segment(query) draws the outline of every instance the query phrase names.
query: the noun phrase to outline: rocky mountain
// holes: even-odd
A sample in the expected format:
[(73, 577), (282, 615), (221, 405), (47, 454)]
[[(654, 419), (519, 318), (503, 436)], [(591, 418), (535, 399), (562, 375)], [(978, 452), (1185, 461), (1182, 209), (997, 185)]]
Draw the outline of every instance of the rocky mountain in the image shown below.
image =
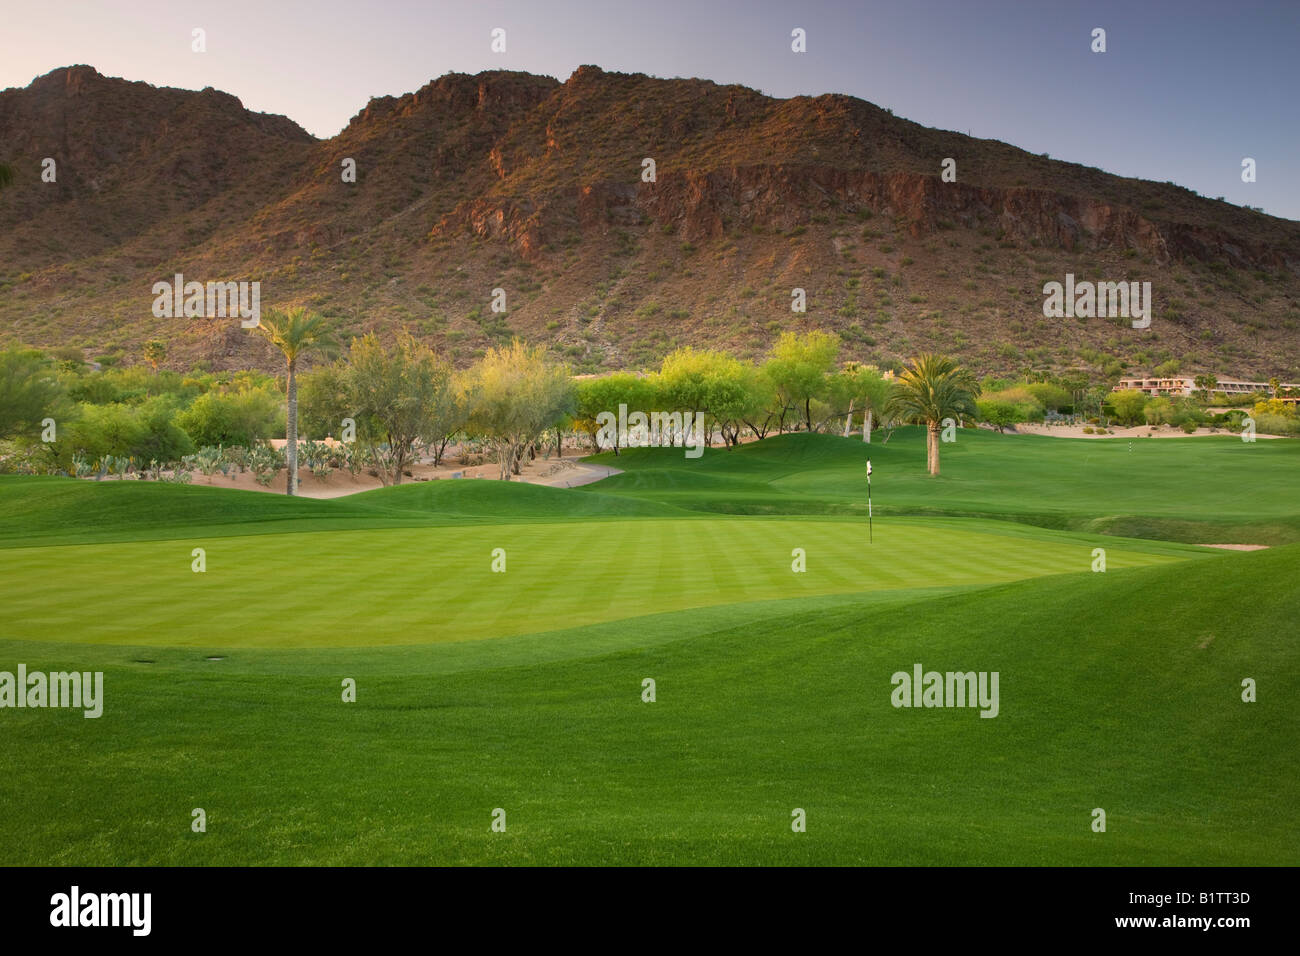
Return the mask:
[[(343, 336), (406, 328), (468, 360), (511, 335), (548, 343), (580, 371), (650, 365), (677, 344), (711, 345), (757, 356), (786, 328), (823, 327), (841, 334), (844, 357), (887, 364), (929, 347), (954, 352), (984, 371), (1136, 371), (1177, 359), (1185, 371), (1295, 378), (1300, 371), (1300, 225), (1164, 184), (1123, 178), (994, 142), (920, 126), (864, 101), (843, 95), (775, 99), (741, 87), (581, 68), (565, 81), (505, 71), (443, 76), (410, 95), (373, 99), (335, 138), (316, 140), (287, 118), (250, 112), (228, 93), (151, 87), (74, 65), (0, 94), (0, 159), (15, 169), (15, 181), (0, 193), (0, 338), (138, 361), (144, 341), (163, 339), (175, 367), (274, 365), (273, 357), (233, 321), (154, 318), (152, 284), (181, 272), (188, 281), (260, 281), (263, 307), (302, 303), (333, 318)], [(1135, 329), (1126, 318), (1044, 318), (1043, 283), (1075, 280), (1151, 282), (1155, 305), (1150, 329)], [(807, 312), (790, 310), (794, 288), (806, 290)], [(55, 160), (55, 181), (41, 179), (46, 157)], [(955, 160), (955, 182), (942, 175), (945, 158)]]

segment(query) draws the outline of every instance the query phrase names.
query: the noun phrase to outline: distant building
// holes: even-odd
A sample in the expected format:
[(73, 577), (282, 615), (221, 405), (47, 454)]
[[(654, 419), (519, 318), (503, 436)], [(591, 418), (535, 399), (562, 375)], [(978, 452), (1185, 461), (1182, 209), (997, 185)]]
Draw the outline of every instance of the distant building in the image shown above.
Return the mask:
[[(1199, 390), (1192, 375), (1166, 377), (1123, 378), (1111, 391), (1138, 390), (1153, 396), (1190, 396)], [(1236, 394), (1262, 393), (1271, 396), (1272, 390), (1267, 382), (1249, 381), (1219, 378), (1213, 390), (1217, 393)], [(1282, 383), (1279, 390), (1300, 390), (1300, 384)], [(1298, 402), (1300, 398), (1279, 395), (1283, 401)]]

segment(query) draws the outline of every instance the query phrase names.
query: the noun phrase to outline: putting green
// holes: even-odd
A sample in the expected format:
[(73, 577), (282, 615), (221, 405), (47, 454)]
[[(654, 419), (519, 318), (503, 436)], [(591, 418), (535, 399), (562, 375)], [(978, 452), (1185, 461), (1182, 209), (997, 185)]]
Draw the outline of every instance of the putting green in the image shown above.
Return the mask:
[[(574, 520), (558, 523), (479, 525), (271, 534), (0, 550), (0, 572), (9, 595), (0, 610), (0, 632), (11, 638), (123, 645), (227, 647), (350, 647), (470, 641), (609, 622), (652, 613), (776, 599), (935, 587), (978, 587), (1043, 575), (1087, 571), (1094, 561), (1093, 547), (1105, 546), (1108, 571), (1198, 556), (1196, 549), (1056, 533), (978, 520), (895, 519), (877, 523), (871, 545), (862, 520), (748, 518), (688, 519)], [(804, 549), (806, 572), (793, 572), (794, 549)], [(191, 570), (195, 548), (204, 549), (205, 572)], [(505, 572), (492, 571), (495, 549), (504, 549)]]

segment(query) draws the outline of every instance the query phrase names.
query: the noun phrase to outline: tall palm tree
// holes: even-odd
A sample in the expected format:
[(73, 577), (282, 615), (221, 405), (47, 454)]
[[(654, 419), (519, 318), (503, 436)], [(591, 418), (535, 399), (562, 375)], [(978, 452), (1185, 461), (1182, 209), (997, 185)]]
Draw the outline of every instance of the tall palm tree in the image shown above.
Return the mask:
[(311, 351), (328, 349), (334, 345), (333, 337), (323, 318), (299, 307), (281, 311), (273, 311), (259, 321), (258, 332), (282, 352), (286, 360), (287, 377), (286, 398), (286, 457), (288, 469), (286, 494), (294, 495), (296, 490), (298, 465), (297, 432), (297, 388), (296, 373), (299, 360)]
[(911, 366), (899, 374), (886, 407), (886, 413), (899, 420), (922, 422), (927, 426), (927, 470), (932, 477), (939, 474), (939, 442), (943, 419), (949, 418), (976, 417), (978, 413), (975, 400), (981, 391), (973, 373), (948, 357), (931, 354), (923, 354), (912, 360)]

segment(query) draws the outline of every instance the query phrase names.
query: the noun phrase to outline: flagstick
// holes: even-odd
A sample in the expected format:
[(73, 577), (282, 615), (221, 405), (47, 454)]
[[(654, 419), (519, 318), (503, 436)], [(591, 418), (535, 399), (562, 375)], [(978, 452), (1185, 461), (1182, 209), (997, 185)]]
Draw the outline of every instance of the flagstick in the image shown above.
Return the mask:
[(873, 524), (872, 509), (871, 486), (871, 468), (870, 459), (868, 459), (867, 464), (868, 497), (869, 511), (869, 544), (873, 543)]

